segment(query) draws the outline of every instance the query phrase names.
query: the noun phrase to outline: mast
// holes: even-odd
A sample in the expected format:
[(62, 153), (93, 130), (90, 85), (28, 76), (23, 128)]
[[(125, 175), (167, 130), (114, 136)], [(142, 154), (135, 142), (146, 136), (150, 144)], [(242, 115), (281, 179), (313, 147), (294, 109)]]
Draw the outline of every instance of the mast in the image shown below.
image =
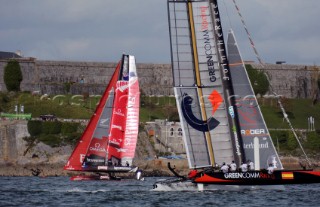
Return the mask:
[[(198, 55), (197, 47), (196, 42), (196, 37), (194, 25), (193, 14), (193, 10), (191, 2), (188, 2), (188, 7), (191, 31), (191, 35), (193, 51), (194, 67), (195, 67), (196, 81), (197, 91), (199, 95), (200, 109), (202, 120), (207, 120), (207, 115), (205, 110), (204, 105), (203, 93), (201, 87), (202, 87), (200, 75)], [(210, 161), (212, 163), (214, 163), (214, 155), (213, 150), (211, 137), (209, 132), (205, 131), (204, 133), (206, 140)]]
[(235, 110), (236, 103), (235, 96), (232, 84), (232, 77), (230, 71), (229, 64), (227, 56), (226, 49), (223, 32), (218, 4), (217, 0), (210, 0), (213, 20), (215, 31), (216, 40), (216, 44), (218, 49), (218, 54), (220, 62), (220, 65), (225, 92), (225, 96), (226, 104), (228, 108), (230, 117), (228, 115), (229, 122), (231, 123), (233, 135), (232, 140), (235, 156), (235, 161), (239, 167), (241, 163), (246, 161), (245, 155), (244, 153), (242, 140), (240, 132), (240, 127), (237, 110)]

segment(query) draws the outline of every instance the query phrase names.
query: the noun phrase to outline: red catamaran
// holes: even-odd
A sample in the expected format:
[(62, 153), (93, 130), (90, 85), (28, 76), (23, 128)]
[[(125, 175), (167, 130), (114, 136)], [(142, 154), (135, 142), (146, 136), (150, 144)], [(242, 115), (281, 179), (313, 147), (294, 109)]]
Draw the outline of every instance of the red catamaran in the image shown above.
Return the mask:
[(121, 60), (118, 64), (112, 77), (89, 123), (77, 144), (68, 161), (64, 168), (66, 170), (88, 172), (93, 172), (93, 175), (82, 175), (71, 177), (71, 180), (79, 180), (120, 179), (114, 175), (120, 172), (133, 172), (138, 169), (132, 165), (135, 152), (138, 134), (140, 96), (138, 78), (136, 70), (135, 60), (134, 56), (127, 55), (123, 55)]

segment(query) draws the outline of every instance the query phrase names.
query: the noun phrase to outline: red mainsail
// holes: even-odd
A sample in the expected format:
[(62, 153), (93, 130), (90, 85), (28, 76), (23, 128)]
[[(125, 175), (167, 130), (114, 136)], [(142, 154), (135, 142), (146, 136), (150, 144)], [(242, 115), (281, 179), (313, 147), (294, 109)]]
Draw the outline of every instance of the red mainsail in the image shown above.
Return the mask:
[(84, 171), (129, 171), (133, 159), (137, 141), (139, 118), (139, 99), (140, 95), (135, 63), (135, 57), (124, 54), (122, 59), (118, 64), (114, 73), (88, 125), (64, 168), (65, 170)]

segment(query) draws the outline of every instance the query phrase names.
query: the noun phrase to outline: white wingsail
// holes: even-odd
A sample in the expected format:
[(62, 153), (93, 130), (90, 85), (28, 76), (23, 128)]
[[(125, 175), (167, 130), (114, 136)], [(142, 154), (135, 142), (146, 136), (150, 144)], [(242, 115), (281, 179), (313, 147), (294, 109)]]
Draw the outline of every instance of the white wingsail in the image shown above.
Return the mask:
[(200, 168), (208, 166), (213, 166), (215, 163), (230, 162), (234, 159), (232, 126), (229, 120), (227, 98), (229, 94), (226, 94), (223, 82), (228, 80), (223, 68), (223, 61), (226, 57), (220, 56), (221, 43), (217, 34), (219, 27), (212, 22), (215, 18), (211, 15), (215, 5), (207, 1), (168, 1), (172, 59), (175, 92), (180, 118), (183, 128), (184, 140), (186, 145), (189, 164), (190, 168)]

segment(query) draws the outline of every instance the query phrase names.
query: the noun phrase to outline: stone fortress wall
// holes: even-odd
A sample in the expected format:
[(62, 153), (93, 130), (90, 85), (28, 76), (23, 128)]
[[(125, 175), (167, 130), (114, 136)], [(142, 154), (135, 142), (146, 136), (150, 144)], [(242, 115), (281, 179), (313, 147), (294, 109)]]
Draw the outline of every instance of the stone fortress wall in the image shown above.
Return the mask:
[(319, 68), (312, 65), (307, 66), (305, 65), (300, 65), (278, 64), (268, 64), (264, 65), (256, 64), (251, 64), (253, 68), (260, 69), (266, 72), (270, 78), (270, 82), (273, 88), (274, 92), (285, 97), (290, 98), (312, 98), (314, 89), (313, 84), (312, 76), (316, 73), (319, 78), (320, 72)]
[[(83, 62), (61, 61), (53, 61), (37, 60), (34, 58), (23, 58), (18, 59), (23, 75), (23, 79), (21, 86), (21, 91), (38, 91), (42, 94), (55, 95), (66, 93), (66, 83), (71, 82), (70, 93), (79, 95), (80, 94), (88, 93), (91, 95), (100, 95), (102, 94), (116, 67), (117, 63), (103, 62)], [(257, 64), (252, 64), (254, 68), (262, 69), (268, 73), (274, 90), (277, 94), (282, 95), (288, 98), (312, 98), (312, 83), (311, 78), (314, 66), (279, 64), (268, 64), (264, 66)], [(137, 63), (137, 69), (141, 92), (147, 95), (162, 96), (166, 96), (173, 95), (172, 83), (171, 64), (155, 64)], [(6, 91), (3, 77), (4, 69), (8, 60), (0, 60), (0, 91)]]

